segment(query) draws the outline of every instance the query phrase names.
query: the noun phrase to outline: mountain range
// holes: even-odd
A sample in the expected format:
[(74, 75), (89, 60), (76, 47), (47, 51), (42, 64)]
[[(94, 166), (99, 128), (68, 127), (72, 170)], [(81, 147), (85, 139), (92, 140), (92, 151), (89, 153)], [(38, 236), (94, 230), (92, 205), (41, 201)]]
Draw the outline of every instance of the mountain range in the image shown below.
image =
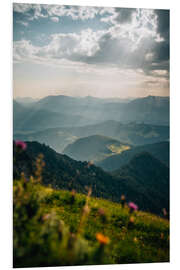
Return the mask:
[[(15, 140), (20, 139), (22, 140), (33, 141), (33, 140), (48, 144), (55, 150), (61, 153), (68, 144), (71, 144), (80, 138), (96, 135), (110, 137), (121, 142), (135, 146), (139, 145), (150, 144), (169, 140), (169, 126), (160, 126), (147, 124), (129, 123), (125, 124), (111, 120), (108, 121), (93, 125), (80, 126), (74, 127), (61, 127), (55, 128), (45, 129), (41, 131), (30, 131), (27, 129), (24, 131), (16, 131), (17, 125), (14, 129), (14, 133), (13, 136)], [(22, 116), (21, 112), (19, 116)]]
[[(65, 126), (83, 126), (89, 124), (96, 124), (110, 120), (119, 121), (123, 123), (135, 122), (157, 125), (169, 125), (169, 97), (156, 97), (150, 96), (122, 102), (122, 100), (116, 99), (112, 101), (112, 99), (103, 99), (91, 97), (72, 97), (59, 95), (61, 96), (48, 96), (37, 101), (28, 103), (24, 102), (19, 103), (15, 100), (14, 105), (14, 132), (27, 130), (32, 131), (39, 131), (44, 129)], [(52, 121), (45, 121), (46, 118)]]

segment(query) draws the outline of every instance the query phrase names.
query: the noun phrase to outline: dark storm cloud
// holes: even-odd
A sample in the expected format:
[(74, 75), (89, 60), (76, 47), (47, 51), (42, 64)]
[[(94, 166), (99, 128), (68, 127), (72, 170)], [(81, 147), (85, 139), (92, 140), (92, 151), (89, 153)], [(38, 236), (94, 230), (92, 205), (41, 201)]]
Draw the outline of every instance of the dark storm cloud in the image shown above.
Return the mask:
[(85, 57), (84, 60), (85, 61), (88, 63), (93, 64), (100, 64), (104, 63), (117, 64), (124, 63), (125, 61), (125, 57), (127, 56), (128, 52), (128, 41), (124, 38), (123, 40), (123, 37), (120, 41), (117, 39), (112, 39), (112, 37), (110, 33), (106, 33), (108, 34), (103, 35), (99, 42), (99, 48), (100, 48), (93, 56), (89, 57)]
[(158, 31), (161, 35), (168, 43), (169, 40), (169, 32), (170, 18), (169, 14), (170, 14), (169, 10), (155, 10), (156, 15), (157, 13), (158, 19)]
[[(89, 64), (101, 64), (105, 63), (114, 64), (118, 65), (121, 68), (129, 68), (136, 69), (140, 68), (148, 75), (152, 74), (154, 70), (163, 70), (167, 71), (166, 75), (162, 75), (168, 78), (169, 70), (169, 11), (165, 10), (153, 10), (157, 16), (157, 34), (163, 39), (159, 41), (156, 37), (146, 37), (142, 38), (138, 45), (137, 49), (132, 50), (132, 42), (129, 37), (125, 37), (117, 38), (112, 36), (111, 32), (104, 34), (99, 41), (99, 50), (93, 55), (89, 57), (85, 56), (81, 57), (76, 55), (76, 61), (81, 61), (85, 62)], [(115, 20), (122, 24), (126, 22), (131, 23), (132, 14), (137, 10), (135, 9), (115, 9), (119, 13)], [(146, 26), (150, 29), (151, 25), (149, 21)], [(152, 55), (152, 59), (147, 58), (148, 54)], [(155, 74), (154, 76), (163, 76), (161, 75)]]
[(156, 44), (155, 49), (155, 55), (157, 63), (159, 63), (159, 64), (164, 61), (168, 61), (169, 59), (169, 29), (170, 21), (169, 14), (169, 10), (155, 10), (155, 12), (157, 15), (158, 21), (158, 25), (157, 30), (162, 38), (164, 39), (164, 41)]

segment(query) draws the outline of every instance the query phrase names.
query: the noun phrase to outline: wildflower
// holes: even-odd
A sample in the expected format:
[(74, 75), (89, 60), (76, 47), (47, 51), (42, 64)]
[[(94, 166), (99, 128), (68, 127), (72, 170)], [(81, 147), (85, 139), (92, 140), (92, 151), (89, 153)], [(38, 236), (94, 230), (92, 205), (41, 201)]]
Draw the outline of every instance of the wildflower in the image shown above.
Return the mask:
[(46, 213), (48, 214), (45, 214), (42, 218), (43, 221), (45, 221), (49, 219), (50, 218), (50, 214)]
[(19, 149), (24, 150), (28, 147), (27, 146), (25, 142), (21, 141), (17, 141), (19, 140), (15, 141), (15, 144)]
[(74, 196), (75, 196), (76, 192), (77, 191), (73, 189), (71, 192), (71, 195)]
[(97, 241), (102, 245), (104, 245), (108, 244), (110, 240), (109, 239), (108, 237), (103, 235), (104, 234), (98, 233), (97, 232), (96, 237)]
[(138, 210), (138, 206), (134, 203), (133, 202), (129, 202), (128, 207), (129, 205), (130, 212), (137, 211)]
[(128, 224), (128, 229), (132, 229), (134, 225), (135, 218), (132, 216), (130, 216)]
[(133, 241), (135, 242), (139, 242), (138, 241), (137, 237), (134, 237)]
[(123, 208), (125, 204), (125, 196), (123, 195), (121, 195), (121, 204)]
[(106, 216), (106, 214), (104, 210), (105, 209), (99, 208), (98, 213), (100, 217), (102, 222), (105, 223), (107, 219)]
[(104, 209), (100, 208), (99, 207), (98, 214), (103, 216), (104, 214), (105, 216), (105, 212)]
[(167, 216), (167, 212), (165, 208), (163, 208), (162, 211), (164, 216), (166, 217)]
[(132, 215), (129, 220), (129, 222), (134, 223), (135, 219)]

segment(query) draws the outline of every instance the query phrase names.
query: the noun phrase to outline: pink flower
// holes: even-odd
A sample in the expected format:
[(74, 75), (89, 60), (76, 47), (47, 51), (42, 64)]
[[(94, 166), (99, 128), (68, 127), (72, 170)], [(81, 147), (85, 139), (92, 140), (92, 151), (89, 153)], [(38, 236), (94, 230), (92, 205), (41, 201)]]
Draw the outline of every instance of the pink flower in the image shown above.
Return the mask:
[(129, 202), (128, 205), (131, 211), (135, 211), (138, 210), (138, 206), (134, 203), (133, 202)]
[(19, 148), (23, 150), (25, 150), (27, 147), (26, 143), (22, 141), (15, 141), (15, 145)]

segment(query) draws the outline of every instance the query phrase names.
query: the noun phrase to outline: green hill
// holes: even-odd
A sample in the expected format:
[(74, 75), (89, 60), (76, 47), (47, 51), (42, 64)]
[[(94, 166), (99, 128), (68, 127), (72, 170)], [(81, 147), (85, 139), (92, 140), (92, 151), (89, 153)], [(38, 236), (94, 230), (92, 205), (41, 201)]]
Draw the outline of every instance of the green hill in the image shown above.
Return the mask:
[(96, 162), (96, 165), (101, 167), (102, 168), (107, 171), (111, 171), (116, 170), (123, 166), (124, 165), (129, 163), (130, 161), (134, 156), (135, 155), (142, 152), (147, 152), (151, 154), (162, 162), (167, 166), (169, 167), (169, 142), (158, 142), (160, 143), (150, 144), (134, 147), (130, 149), (119, 154), (108, 157), (102, 161)]
[(63, 153), (69, 156), (74, 159), (84, 161), (84, 160), (88, 161), (92, 160), (93, 161), (99, 161), (107, 157), (127, 150), (131, 148), (131, 146), (122, 143), (114, 139), (100, 135), (93, 135), (91, 136), (78, 139), (73, 143), (69, 145), (64, 149)]
[(165, 262), (169, 261), (169, 221), (151, 214), (139, 211), (132, 213), (131, 214), (126, 204), (124, 208), (119, 204), (104, 200), (90, 197), (90, 189), (87, 196), (67, 191), (57, 190), (40, 185), (38, 176), (27, 181), (23, 176), (15, 182), (14, 180), (13, 195), (13, 267), (36, 267), (49, 266), (82, 265), (138, 263)]
[[(148, 211), (151, 211), (151, 207), (156, 209), (157, 213), (163, 210), (161, 206), (163, 201), (164, 208), (169, 212), (169, 168), (167, 167), (157, 159), (147, 152), (143, 152), (134, 156), (129, 163), (113, 173), (114, 176), (120, 179), (124, 179), (121, 184), (128, 192), (129, 197), (132, 197), (135, 201), (135, 195), (137, 191), (142, 194), (146, 194), (146, 200), (139, 196), (139, 204), (144, 206), (142, 207)], [(151, 198), (155, 198), (154, 202)]]
[(60, 154), (55, 152), (54, 150), (47, 146), (36, 142), (27, 142), (27, 150), (20, 153), (16, 151), (16, 147), (14, 147), (14, 158), (13, 171), (14, 179), (18, 179), (21, 175), (22, 171), (28, 179), (31, 175), (35, 176), (36, 166), (36, 159), (39, 154), (43, 154), (43, 158), (45, 163), (45, 167), (42, 174), (43, 176), (43, 183), (47, 185), (51, 184), (53, 188), (71, 190), (73, 188), (82, 193), (86, 193), (86, 186), (91, 186), (93, 191), (93, 196), (107, 198), (115, 201), (119, 200), (119, 193), (117, 189), (117, 181), (109, 174), (105, 172), (100, 168), (86, 162), (76, 161), (65, 155)]
[[(120, 201), (121, 194), (125, 194), (128, 200), (132, 200), (139, 205), (140, 209), (149, 211), (162, 216), (162, 208), (164, 208), (168, 205), (169, 199), (167, 192), (163, 193), (169, 188), (169, 169), (163, 164), (152, 156), (148, 157), (146, 155), (136, 163), (133, 163), (135, 174), (132, 175), (131, 167), (132, 169), (131, 162), (129, 168), (124, 175), (112, 175), (104, 171), (100, 168), (88, 162), (84, 162), (76, 161), (65, 155), (59, 154), (57, 153), (49, 147), (36, 142), (27, 142), (27, 147), (26, 151), (19, 152), (14, 146), (14, 158), (13, 171), (14, 179), (19, 179), (23, 171), (27, 180), (31, 175), (35, 176), (36, 168), (36, 159), (40, 153), (43, 154), (43, 157), (45, 164), (42, 174), (43, 178), (43, 184), (47, 185), (51, 184), (53, 188), (70, 190), (74, 188), (77, 192), (86, 193), (86, 186), (90, 186), (92, 189), (92, 195), (95, 197), (99, 197), (118, 202)], [(156, 193), (149, 187), (149, 183), (153, 183), (156, 189)], [(151, 175), (149, 172), (149, 158), (151, 162)], [(147, 181), (143, 181), (143, 179), (147, 179)]]

